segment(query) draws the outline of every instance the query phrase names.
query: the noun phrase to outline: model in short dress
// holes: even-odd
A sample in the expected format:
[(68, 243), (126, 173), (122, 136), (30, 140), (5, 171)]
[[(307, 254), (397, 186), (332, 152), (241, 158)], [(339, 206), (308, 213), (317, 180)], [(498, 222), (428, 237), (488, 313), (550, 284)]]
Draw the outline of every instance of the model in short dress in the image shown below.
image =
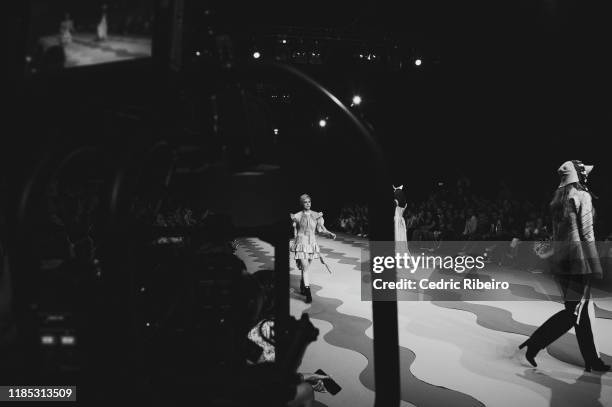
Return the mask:
[(336, 235), (325, 228), (323, 217), (323, 213), (311, 210), (311, 198), (306, 193), (300, 197), (300, 201), (303, 207), (302, 211), (290, 215), (291, 220), (294, 228), (294, 240), (290, 248), (301, 272), (301, 279), (300, 290), (302, 294), (306, 296), (306, 303), (312, 302), (310, 287), (310, 282), (309, 269), (313, 260), (320, 258), (320, 250), (315, 233), (319, 233), (335, 239)]

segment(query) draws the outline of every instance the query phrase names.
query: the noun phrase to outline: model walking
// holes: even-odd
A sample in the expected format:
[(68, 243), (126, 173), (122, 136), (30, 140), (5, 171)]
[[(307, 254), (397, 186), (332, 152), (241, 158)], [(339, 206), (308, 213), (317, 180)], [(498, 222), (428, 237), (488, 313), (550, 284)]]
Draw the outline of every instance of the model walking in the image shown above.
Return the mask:
[(531, 335), (529, 339), (519, 346), (520, 350), (527, 345), (526, 358), (533, 366), (537, 366), (535, 358), (538, 353), (574, 326), (580, 351), (584, 360), (586, 371), (609, 371), (610, 367), (601, 360), (595, 343), (592, 326), (595, 321), (594, 314), (594, 307), (590, 291), (592, 278), (602, 278), (602, 271), (595, 243), (594, 230), (594, 210), (592, 204), (592, 196), (587, 187), (587, 178), (594, 166), (585, 166), (581, 161), (567, 161), (558, 170), (561, 182), (550, 204), (553, 224), (553, 241), (552, 270), (560, 286), (564, 299), (564, 309), (551, 317)]
[(312, 298), (310, 288), (310, 282), (309, 269), (314, 258), (315, 259), (320, 258), (320, 249), (316, 239), (316, 232), (330, 237), (335, 240), (336, 235), (325, 228), (322, 212), (316, 212), (311, 210), (311, 199), (309, 195), (305, 194), (299, 198), (303, 208), (300, 212), (293, 214), (289, 214), (294, 227), (294, 241), (290, 249), (294, 254), (296, 261), (301, 272), (300, 292), (307, 297), (305, 303), (312, 303)]
[(100, 20), (97, 26), (97, 40), (100, 41), (104, 41), (108, 39), (108, 33), (107, 10), (107, 6), (104, 4), (102, 7), (102, 11)]
[(395, 211), (394, 214), (394, 239), (396, 243), (396, 252), (401, 253), (407, 253), (409, 257), (410, 255), (408, 248), (406, 223), (404, 217), (404, 213), (407, 206), (407, 203), (403, 189), (403, 184), (396, 188), (393, 184), (394, 194)]

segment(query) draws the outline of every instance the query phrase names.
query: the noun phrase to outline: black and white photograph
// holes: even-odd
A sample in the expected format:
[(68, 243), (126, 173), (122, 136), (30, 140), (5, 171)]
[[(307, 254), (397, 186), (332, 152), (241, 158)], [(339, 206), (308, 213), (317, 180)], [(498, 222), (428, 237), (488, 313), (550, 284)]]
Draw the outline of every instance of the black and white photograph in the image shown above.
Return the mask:
[(206, 1), (202, 0), (22, 0), (4, 4), (4, 130), (0, 142), (0, 405), (270, 407), (602, 407), (612, 405), (612, 130), (612, 25), (604, 6), (576, 0), (456, 1), (436, 0), (375, 3)]

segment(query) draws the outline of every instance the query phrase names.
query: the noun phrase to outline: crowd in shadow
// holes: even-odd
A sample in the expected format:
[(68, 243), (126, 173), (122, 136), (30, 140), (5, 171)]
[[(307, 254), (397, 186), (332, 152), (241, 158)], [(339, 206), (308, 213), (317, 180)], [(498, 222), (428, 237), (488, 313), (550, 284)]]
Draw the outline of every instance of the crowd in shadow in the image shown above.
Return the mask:
[[(510, 265), (524, 270), (546, 269), (552, 234), (552, 225), (548, 201), (520, 198), (502, 181), (494, 194), (483, 194), (473, 188), (470, 178), (460, 177), (454, 184), (437, 188), (423, 200), (415, 201), (408, 197), (404, 214), (408, 240), (414, 245), (438, 249), (443, 248), (445, 241), (466, 241), (462, 252), (481, 255), (485, 254), (488, 260), (503, 265)], [(335, 222), (338, 230), (361, 237), (367, 237), (368, 223), (367, 205), (351, 203), (344, 206)], [(610, 247), (606, 247), (606, 251), (601, 254), (608, 268), (608, 263)], [(612, 240), (612, 233), (604, 240)]]

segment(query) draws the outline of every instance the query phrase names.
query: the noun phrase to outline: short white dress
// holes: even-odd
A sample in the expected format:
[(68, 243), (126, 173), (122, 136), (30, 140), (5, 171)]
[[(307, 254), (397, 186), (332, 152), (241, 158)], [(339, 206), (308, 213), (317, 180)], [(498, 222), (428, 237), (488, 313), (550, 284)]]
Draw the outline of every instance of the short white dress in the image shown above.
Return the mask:
[(294, 253), (295, 259), (306, 259), (311, 260), (319, 257), (320, 253), (320, 248), (317, 242), (316, 236), (316, 232), (320, 230), (324, 223), (322, 213), (313, 211), (312, 210), (308, 212), (303, 211), (290, 215), (292, 221), (293, 221), (297, 231), (296, 236), (289, 250)]

